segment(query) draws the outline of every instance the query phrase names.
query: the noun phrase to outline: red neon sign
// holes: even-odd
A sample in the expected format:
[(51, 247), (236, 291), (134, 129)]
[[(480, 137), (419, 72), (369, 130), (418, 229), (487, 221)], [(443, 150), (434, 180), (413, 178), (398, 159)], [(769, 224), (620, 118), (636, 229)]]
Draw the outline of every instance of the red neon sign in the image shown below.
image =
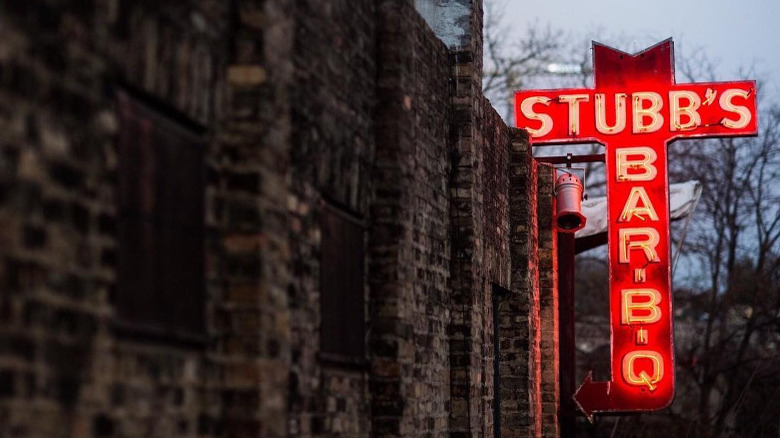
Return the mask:
[(590, 374), (573, 398), (590, 420), (595, 413), (661, 410), (672, 402), (674, 391), (674, 361), (670, 264), (667, 144), (679, 138), (756, 135), (757, 131), (756, 81), (678, 84), (674, 81), (673, 42), (669, 39), (639, 53), (632, 55), (593, 42), (595, 88), (525, 91), (515, 93), (516, 126), (527, 128), (533, 145), (593, 142), (603, 143), (606, 147), (609, 269), (610, 275), (611, 377), (609, 381), (593, 382)]

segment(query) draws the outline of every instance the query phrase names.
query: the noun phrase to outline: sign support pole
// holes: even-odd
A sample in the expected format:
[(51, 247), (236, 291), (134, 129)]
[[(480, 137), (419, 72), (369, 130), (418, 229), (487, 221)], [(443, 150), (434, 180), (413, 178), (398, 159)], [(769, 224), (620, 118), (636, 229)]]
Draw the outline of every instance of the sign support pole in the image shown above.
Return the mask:
[(577, 414), (575, 402), (571, 396), (577, 390), (576, 375), (575, 313), (575, 238), (574, 233), (562, 233), (558, 232), (558, 269), (559, 331), (559, 362), (560, 404), (559, 417), (560, 437), (565, 438), (574, 438), (576, 433), (576, 418)]

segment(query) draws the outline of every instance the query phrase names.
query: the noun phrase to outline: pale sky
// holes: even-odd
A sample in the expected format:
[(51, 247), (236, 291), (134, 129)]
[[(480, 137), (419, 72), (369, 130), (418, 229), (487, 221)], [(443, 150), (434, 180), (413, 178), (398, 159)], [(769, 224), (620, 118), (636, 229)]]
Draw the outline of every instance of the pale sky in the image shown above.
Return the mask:
[[(636, 52), (670, 37), (674, 38), (676, 59), (685, 56), (698, 48), (704, 49), (709, 59), (718, 62), (719, 68), (716, 80), (767, 79), (763, 92), (759, 89), (759, 100), (780, 102), (780, 0), (537, 0), (533, 1), (507, 0), (506, 21), (518, 32), (534, 23), (560, 28), (574, 35), (588, 36), (599, 29), (604, 43), (630, 53)], [(761, 78), (739, 78), (737, 72), (740, 68), (748, 69), (752, 64), (760, 74)]]

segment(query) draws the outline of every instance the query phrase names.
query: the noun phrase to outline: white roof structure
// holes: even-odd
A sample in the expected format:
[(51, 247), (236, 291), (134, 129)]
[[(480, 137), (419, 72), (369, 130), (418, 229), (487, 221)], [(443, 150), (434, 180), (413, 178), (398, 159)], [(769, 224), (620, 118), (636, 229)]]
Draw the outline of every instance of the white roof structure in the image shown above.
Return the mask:
[[(669, 187), (670, 205), (670, 218), (672, 221), (685, 218), (687, 215), (692, 214), (694, 208), (701, 194), (702, 188), (701, 184), (695, 180), (685, 182), (672, 184)], [(576, 232), (575, 238), (580, 238), (607, 232), (608, 223), (607, 218), (607, 201), (606, 197), (597, 197), (582, 202), (582, 212), (586, 219), (586, 225), (580, 230)]]

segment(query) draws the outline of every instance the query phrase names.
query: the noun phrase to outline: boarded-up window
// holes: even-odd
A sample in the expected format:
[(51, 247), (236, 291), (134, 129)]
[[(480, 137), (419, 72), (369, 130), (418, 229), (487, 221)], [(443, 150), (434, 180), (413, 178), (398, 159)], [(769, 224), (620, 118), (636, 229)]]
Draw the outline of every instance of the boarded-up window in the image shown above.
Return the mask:
[(362, 363), (365, 358), (364, 241), (364, 228), (360, 221), (347, 213), (331, 205), (324, 204), (321, 213), (321, 262), (320, 266), (321, 294), (321, 350), (323, 358), (343, 362)]
[(120, 331), (137, 335), (192, 340), (199, 340), (205, 332), (204, 317), (204, 146), (197, 128), (172, 116), (156, 110), (121, 91), (118, 96), (120, 120), (120, 134), (118, 144), (118, 263), (116, 291), (114, 301), (117, 319), (116, 326)]

